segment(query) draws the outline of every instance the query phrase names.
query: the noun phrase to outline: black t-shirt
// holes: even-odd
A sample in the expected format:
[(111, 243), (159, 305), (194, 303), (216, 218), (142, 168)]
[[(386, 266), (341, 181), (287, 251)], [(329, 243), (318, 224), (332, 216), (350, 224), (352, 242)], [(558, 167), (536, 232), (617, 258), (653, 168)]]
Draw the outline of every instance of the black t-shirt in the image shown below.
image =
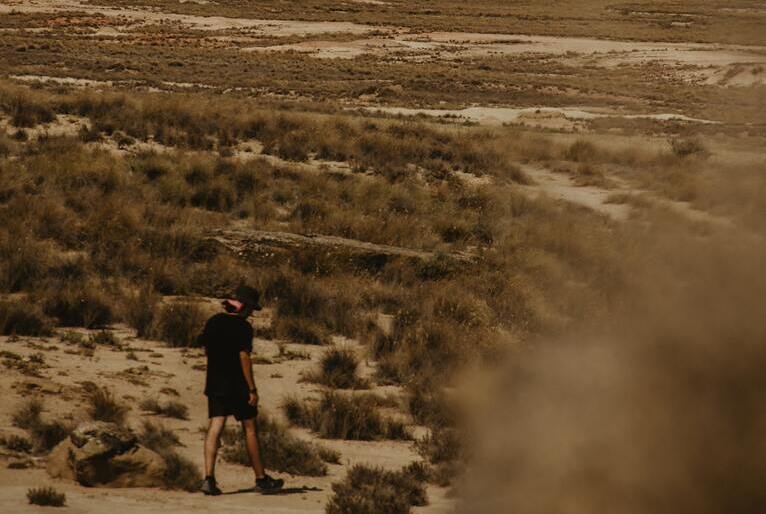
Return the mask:
[(253, 329), (249, 322), (239, 316), (222, 313), (213, 316), (208, 320), (200, 337), (201, 344), (205, 347), (207, 358), (207, 368), (205, 394), (209, 396), (226, 396), (241, 395), (246, 396), (248, 392), (248, 386), (243, 373), (239, 356), (240, 351), (252, 352)]

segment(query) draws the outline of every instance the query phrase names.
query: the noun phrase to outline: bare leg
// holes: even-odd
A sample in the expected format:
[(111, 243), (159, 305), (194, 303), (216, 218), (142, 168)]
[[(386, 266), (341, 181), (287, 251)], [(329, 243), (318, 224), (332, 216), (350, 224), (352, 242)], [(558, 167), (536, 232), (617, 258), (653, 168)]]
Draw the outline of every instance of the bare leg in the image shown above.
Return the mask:
[(261, 459), (260, 450), (255, 419), (242, 420), (242, 425), (248, 452), (256, 479), (263, 478), (265, 475), (264, 467)]
[(210, 477), (214, 476), (217, 453), (221, 434), (225, 426), (226, 418), (225, 416), (211, 418), (207, 434), (204, 445), (205, 475)]

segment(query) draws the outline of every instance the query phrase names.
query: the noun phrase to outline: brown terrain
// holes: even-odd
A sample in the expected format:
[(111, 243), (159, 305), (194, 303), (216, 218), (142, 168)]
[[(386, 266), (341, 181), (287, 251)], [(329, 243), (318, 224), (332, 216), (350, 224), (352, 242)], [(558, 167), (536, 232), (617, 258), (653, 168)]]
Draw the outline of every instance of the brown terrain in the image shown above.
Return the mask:
[[(382, 513), (513, 512), (749, 512), (742, 505), (759, 505), (763, 446), (754, 435), (765, 420), (747, 391), (758, 389), (764, 314), (759, 311), (766, 216), (766, 3), (754, 1), (542, 1), (266, 0), (0, 0), (0, 377), (6, 400), (0, 408), (0, 512), (38, 512), (26, 499), (29, 488), (50, 486), (66, 495), (65, 513), (275, 512)], [(94, 416), (90, 388), (97, 383), (124, 412), (119, 423), (139, 434), (148, 420), (176, 434), (175, 454), (186, 464), (174, 478), (201, 470), (205, 423), (204, 351), (191, 344), (203, 321), (242, 277), (264, 290), (266, 308), (255, 316), (254, 366), (263, 410), (293, 438), (337, 452), (320, 473), (276, 471), (288, 487), (282, 495), (254, 494), (248, 467), (219, 458), (218, 481), (228, 494), (211, 499), (170, 478), (157, 487), (90, 487), (49, 473), (51, 449), (32, 428), (20, 426), (18, 414), (33, 398), (43, 401), (42, 420), (59, 421), (68, 432)], [(322, 407), (328, 393), (352, 401), (372, 394), (370, 412), (399, 429), (363, 437), (329, 434), (290, 415), (289, 403)], [(404, 474), (427, 499), (391, 499), (367, 483), (344, 508), (342, 487), (357, 464)], [(343, 387), (318, 371), (332, 349), (351, 352), (352, 368)], [(167, 417), (148, 408), (150, 399), (185, 405), (185, 416)], [(666, 452), (662, 438), (676, 427), (697, 434)], [(758, 447), (749, 451), (709, 442), (723, 434)], [(717, 462), (747, 470), (727, 477), (703, 471)], [(655, 500), (669, 483), (677, 486), (677, 503)], [(633, 454), (623, 444), (638, 425), (644, 429)], [(657, 479), (649, 454), (671, 459)], [(714, 445), (710, 463), (696, 462), (695, 450)], [(696, 430), (679, 421), (685, 408), (705, 429)], [(646, 426), (622, 399), (646, 410)], [(725, 375), (708, 364), (717, 358), (728, 366)], [(648, 375), (646, 391), (630, 365)], [(567, 397), (585, 409), (570, 412)], [(664, 382), (659, 369), (680, 380)]]

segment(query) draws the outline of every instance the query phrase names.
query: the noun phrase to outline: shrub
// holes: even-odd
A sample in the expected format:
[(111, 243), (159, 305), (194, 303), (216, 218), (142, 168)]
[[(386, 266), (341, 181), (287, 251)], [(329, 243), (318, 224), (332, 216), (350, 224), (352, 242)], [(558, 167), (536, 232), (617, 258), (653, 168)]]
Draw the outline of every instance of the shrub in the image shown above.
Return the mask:
[(166, 449), (159, 452), (164, 461), (165, 469), (161, 477), (165, 488), (170, 489), (178, 489), (190, 492), (194, 492), (198, 490), (202, 477), (200, 472), (196, 465), (188, 459), (182, 456), (175, 451), (170, 449)]
[(456, 429), (450, 428), (442, 428), (433, 431), (416, 442), (416, 448), (419, 454), (433, 464), (439, 464), (457, 460), (462, 454), (462, 450), (463, 446), (460, 434)]
[(284, 401), (282, 407), (288, 420), (295, 425), (311, 429), (323, 438), (353, 440), (402, 439), (409, 439), (410, 435), (403, 423), (382, 417), (378, 410), (378, 401), (374, 395), (359, 395), (347, 396), (332, 392), (326, 392), (318, 403), (302, 402), (296, 398), (289, 398)]
[(409, 514), (411, 506), (422, 506), (428, 503), (421, 475), (414, 467), (408, 467), (396, 472), (357, 464), (351, 468), (343, 482), (333, 483), (332, 488), (334, 493), (325, 509), (326, 514)]
[(188, 419), (188, 407), (182, 403), (174, 400), (171, 400), (163, 404), (154, 399), (146, 399), (140, 403), (140, 408), (142, 409), (162, 416), (184, 420)]
[(5, 100), (4, 110), (10, 114), (12, 124), (17, 127), (33, 127), (41, 123), (49, 123), (55, 119), (55, 113), (49, 106), (27, 94), (19, 92)]
[(136, 330), (136, 337), (143, 338), (151, 337), (156, 313), (159, 302), (159, 296), (154, 293), (152, 289), (148, 287), (144, 287), (136, 294), (128, 297), (123, 301), (125, 319), (130, 326)]
[(326, 350), (319, 363), (319, 367), (318, 371), (308, 374), (305, 378), (309, 381), (322, 384), (329, 387), (341, 389), (358, 388), (369, 388), (369, 383), (358, 376), (358, 372), (359, 360), (355, 352), (350, 348), (333, 348)]
[(46, 452), (50, 450), (69, 435), (69, 428), (62, 423), (57, 421), (51, 422), (45, 422), (42, 418), (43, 404), (38, 398), (31, 398), (18, 407), (16, 411), (12, 414), (12, 421), (13, 425), (27, 430), (31, 435), (35, 448), (40, 451)]
[(90, 334), (88, 340), (90, 347), (103, 346), (110, 346), (115, 347), (119, 346), (119, 341), (113, 332), (105, 330), (100, 330), (100, 331)]
[(281, 272), (264, 287), (265, 299), (273, 299), (276, 304), (276, 330), (278, 335), (282, 334), (301, 340), (320, 340), (329, 331), (351, 337), (355, 336), (359, 326), (359, 318), (355, 315), (356, 307), (354, 300), (357, 295), (352, 295), (347, 291), (335, 291), (336, 287), (330, 282), (315, 281), (307, 276)]
[(16, 411), (12, 414), (12, 423), (13, 425), (23, 429), (30, 429), (41, 422), (41, 416), (43, 409), (43, 404), (38, 398), (30, 398), (19, 406)]
[(415, 384), (410, 387), (411, 391), (408, 401), (408, 407), (414, 421), (419, 424), (436, 428), (454, 426), (456, 417), (455, 409), (447, 400), (442, 392), (436, 388), (437, 386), (426, 384)]
[(67, 344), (71, 344), (79, 346), (87, 344), (84, 337), (82, 333), (77, 332), (69, 330), (62, 333), (59, 337), (61, 342)]
[(181, 444), (177, 435), (171, 430), (161, 424), (156, 424), (144, 419), (142, 424), (142, 428), (139, 434), (139, 442), (146, 447), (157, 452), (176, 446)]
[(319, 345), (327, 344), (328, 338), (327, 330), (311, 319), (290, 316), (288, 317), (278, 317), (275, 323), (275, 332), (277, 337), (287, 339), (304, 344)]
[(53, 325), (50, 319), (45, 316), (39, 307), (31, 303), (20, 304), (22, 303), (4, 301), (0, 303), (0, 334), (5, 335), (48, 336), (52, 333)]
[(66, 494), (57, 492), (53, 487), (42, 487), (40, 488), (32, 488), (27, 491), (27, 496), (29, 504), (44, 506), (63, 507), (66, 502)]
[(68, 436), (71, 431), (71, 428), (58, 421), (44, 422), (31, 428), (31, 432), (32, 438), (35, 443), (37, 449), (42, 452), (47, 452), (51, 450)]
[(194, 345), (197, 337), (201, 330), (205, 320), (205, 315), (201, 308), (198, 304), (191, 302), (175, 302), (162, 307), (158, 313), (154, 333), (157, 338), (168, 343), (174, 347), (188, 347)]
[(674, 155), (680, 158), (684, 158), (693, 155), (703, 155), (707, 154), (707, 150), (702, 141), (696, 138), (673, 138), (668, 141)]
[(113, 320), (112, 301), (93, 284), (73, 283), (61, 283), (50, 286), (45, 292), (42, 300), (45, 313), (58, 319), (59, 323), (64, 326), (79, 326), (87, 328), (93, 328), (105, 326)]
[(566, 159), (577, 162), (588, 162), (594, 159), (598, 152), (595, 146), (590, 142), (582, 140), (577, 140), (568, 147), (564, 154)]
[(119, 403), (116, 399), (111, 391), (103, 387), (94, 386), (96, 387), (88, 387), (86, 391), (86, 399), (88, 403), (88, 413), (93, 420), (111, 422), (122, 424), (125, 420), (126, 415), (129, 408)]
[[(338, 463), (340, 457), (338, 453), (323, 446), (311, 443), (298, 438), (291, 434), (286, 427), (272, 418), (263, 414), (259, 414), (258, 421), (258, 434), (263, 460), (266, 467), (294, 475), (311, 476), (325, 476), (327, 472), (326, 462)], [(232, 429), (226, 429), (222, 437), (225, 446), (222, 451), (223, 458), (230, 462), (250, 466), (250, 461), (245, 444), (244, 439), (239, 431)]]
[(32, 449), (32, 444), (28, 438), (12, 434), (11, 436), (5, 437), (0, 438), (0, 445), (5, 446), (8, 450), (15, 451), (25, 453), (29, 453)]

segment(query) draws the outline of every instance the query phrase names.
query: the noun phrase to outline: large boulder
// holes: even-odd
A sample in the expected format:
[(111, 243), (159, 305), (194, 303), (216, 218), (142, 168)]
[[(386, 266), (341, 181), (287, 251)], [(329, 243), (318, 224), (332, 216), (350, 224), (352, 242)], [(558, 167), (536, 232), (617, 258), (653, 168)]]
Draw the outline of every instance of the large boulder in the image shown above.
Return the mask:
[(136, 436), (129, 429), (120, 427), (113, 423), (97, 421), (82, 423), (73, 431), (69, 437), (56, 446), (49, 456), (47, 470), (51, 477), (72, 479), (85, 486), (120, 487), (153, 487), (162, 485), (162, 476), (165, 470), (164, 459), (157, 453), (138, 444)]

